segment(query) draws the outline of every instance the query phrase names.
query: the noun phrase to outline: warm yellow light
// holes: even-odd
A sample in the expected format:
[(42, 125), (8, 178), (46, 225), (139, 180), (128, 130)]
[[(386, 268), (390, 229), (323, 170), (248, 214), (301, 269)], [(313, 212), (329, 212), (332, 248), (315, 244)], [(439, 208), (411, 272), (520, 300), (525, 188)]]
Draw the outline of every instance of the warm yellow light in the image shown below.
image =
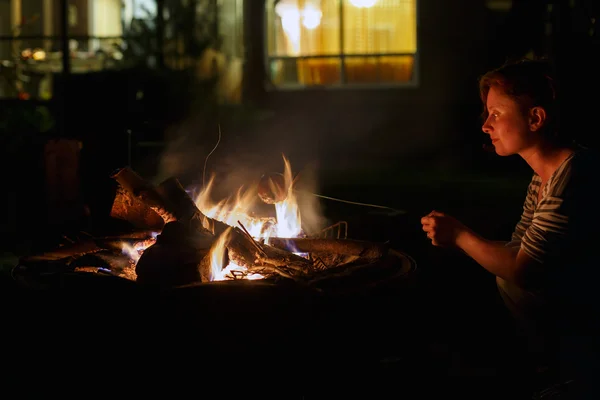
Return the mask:
[(312, 4), (306, 4), (302, 10), (299, 9), (296, 3), (286, 2), (281, 2), (274, 9), (281, 19), (282, 26), (285, 33), (293, 48), (293, 52), (299, 54), (300, 50), (300, 44), (301, 28), (300, 23), (305, 28), (309, 30), (315, 29), (321, 24), (322, 12), (319, 8)]
[(302, 12), (303, 21), (302, 21), (304, 28), (311, 30), (317, 28), (320, 24), (322, 16), (322, 12), (318, 9), (312, 5), (307, 4)]
[(32, 50), (28, 48), (21, 51), (21, 58), (27, 59), (31, 57), (32, 55)]
[(350, 3), (354, 6), (360, 8), (369, 8), (375, 5), (377, 1), (378, 0), (350, 0)]
[(295, 6), (284, 3), (279, 3), (275, 9), (276, 13), (280, 16), (283, 29), (292, 47), (292, 52), (295, 54), (299, 54), (300, 50), (300, 12)]
[(33, 52), (32, 57), (33, 59), (37, 61), (45, 60), (46, 58), (46, 53), (45, 51), (40, 49), (37, 49)]

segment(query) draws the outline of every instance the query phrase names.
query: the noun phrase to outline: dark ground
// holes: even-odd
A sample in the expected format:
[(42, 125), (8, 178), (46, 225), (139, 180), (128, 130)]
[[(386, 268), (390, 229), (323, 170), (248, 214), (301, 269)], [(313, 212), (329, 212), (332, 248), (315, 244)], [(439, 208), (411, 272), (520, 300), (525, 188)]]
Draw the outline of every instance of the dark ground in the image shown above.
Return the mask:
[[(390, 242), (392, 247), (409, 255), (416, 261), (417, 271), (408, 278), (378, 288), (330, 298), (315, 298), (292, 287), (263, 288), (259, 286), (232, 291), (230, 285), (183, 289), (159, 298), (122, 283), (79, 282), (72, 292), (44, 293), (17, 292), (10, 300), (8, 337), (10, 341), (9, 355), (14, 353), (21, 362), (33, 356), (48, 368), (57, 359), (81, 372), (99, 368), (94, 373), (103, 382), (117, 370), (140, 391), (152, 390), (154, 379), (184, 387), (198, 380), (227, 382), (232, 390), (254, 386), (259, 394), (276, 393), (277, 398), (321, 398), (346, 398), (367, 389), (369, 398), (399, 397), (418, 398), (448, 397), (498, 399), (531, 399), (534, 392), (557, 382), (551, 375), (530, 373), (534, 367), (523, 340), (514, 337), (511, 322), (497, 296), (494, 277), (456, 251), (432, 247), (421, 230), (420, 218), (434, 208), (450, 213), (490, 239), (507, 239), (519, 217), (529, 175), (502, 178), (420, 176), (397, 175), (393, 185), (377, 183), (356, 185), (361, 180), (324, 179), (321, 195), (386, 206), (407, 211), (403, 214), (323, 199), (324, 214), (333, 222), (347, 220), (350, 238)], [(105, 362), (111, 363), (110, 372), (97, 366)]]

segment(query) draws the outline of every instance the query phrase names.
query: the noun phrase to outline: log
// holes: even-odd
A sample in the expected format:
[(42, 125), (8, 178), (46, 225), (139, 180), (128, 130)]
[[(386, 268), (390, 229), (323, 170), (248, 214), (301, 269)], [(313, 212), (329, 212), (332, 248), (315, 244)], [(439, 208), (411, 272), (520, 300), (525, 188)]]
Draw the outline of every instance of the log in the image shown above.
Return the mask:
[[(135, 231), (118, 234), (114, 235), (104, 236), (97, 236), (92, 238), (98, 243), (105, 242), (130, 241), (145, 240), (153, 237), (157, 231), (151, 230), (143, 230), (139, 231)], [(89, 236), (92, 237), (92, 235), (85, 233)]]
[(118, 187), (110, 214), (111, 217), (121, 219), (127, 221), (132, 224), (134, 228), (155, 231), (160, 231), (163, 227), (165, 223), (164, 219), (153, 209), (137, 198), (123, 187)]
[(129, 167), (126, 167), (119, 170), (111, 176), (114, 179), (118, 182), (121, 187), (139, 201), (145, 204), (159, 215), (163, 220), (165, 224), (176, 220), (174, 213), (170, 210), (168, 210), (167, 206), (161, 196), (157, 191), (153, 184), (145, 180), (141, 177)]
[(145, 249), (152, 245), (156, 242), (156, 238), (150, 237), (145, 239), (129, 238), (115, 239), (107, 240), (95, 239), (96, 243), (98, 243), (101, 247), (118, 253), (123, 251), (123, 244), (126, 243), (132, 247), (138, 249)]
[(200, 270), (200, 264), (205, 257), (210, 254), (210, 249), (215, 237), (207, 231), (190, 230), (188, 226), (178, 221), (167, 223), (160, 235), (156, 238), (156, 243), (144, 250), (136, 266), (137, 282), (150, 287), (164, 288), (194, 283), (201, 281)]
[(199, 210), (193, 200), (177, 179), (172, 177), (165, 180), (157, 186), (156, 191), (163, 200), (168, 209), (173, 211), (175, 218), (180, 221), (190, 221), (193, 227), (200, 229), (204, 228), (216, 236), (220, 236), (229, 226), (221, 222), (208, 217)]
[(134, 281), (136, 280), (135, 267), (134, 262), (125, 255), (121, 254), (115, 254), (109, 251), (102, 251), (92, 254), (90, 254), (73, 261), (70, 265), (77, 272), (99, 272), (100, 268), (108, 269), (114, 275)]
[(291, 249), (295, 252), (308, 253), (330, 253), (370, 259), (378, 259), (384, 257), (390, 249), (388, 243), (375, 243), (366, 241), (346, 239), (323, 239), (301, 238), (269, 238), (269, 244), (273, 247), (286, 250)]
[(233, 228), (231, 237), (227, 246), (229, 259), (236, 264), (250, 269), (251, 268), (264, 266), (279, 267), (284, 267), (288, 269), (293, 270), (300, 274), (307, 273), (313, 269), (313, 263), (309, 260), (286, 250), (267, 245), (260, 245), (260, 250), (256, 248), (257, 242), (253, 241), (248, 235), (238, 228)]
[(41, 262), (64, 261), (66, 262), (83, 256), (88, 254), (92, 254), (104, 250), (104, 249), (100, 247), (92, 240), (88, 240), (63, 246), (51, 251), (35, 255), (25, 256), (20, 258), (20, 263), (26, 265), (32, 263)]
[(228, 227), (228, 225), (205, 216), (197, 207), (192, 199), (176, 178), (169, 178), (162, 182), (157, 187), (146, 181), (136, 173), (128, 167), (124, 167), (112, 176), (123, 188), (144, 203), (162, 217), (165, 224), (174, 221), (178, 221), (188, 225), (194, 230), (210, 232), (213, 235), (218, 236), (224, 232)]

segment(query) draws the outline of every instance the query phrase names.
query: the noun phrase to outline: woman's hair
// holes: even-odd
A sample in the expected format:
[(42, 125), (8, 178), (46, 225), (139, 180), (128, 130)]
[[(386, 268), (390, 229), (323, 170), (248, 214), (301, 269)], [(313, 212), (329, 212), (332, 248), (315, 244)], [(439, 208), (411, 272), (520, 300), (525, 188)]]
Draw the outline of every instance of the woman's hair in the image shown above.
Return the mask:
[(480, 97), (484, 105), (484, 109), (482, 117), (487, 118), (486, 102), (488, 93), (491, 87), (500, 88), (505, 94), (513, 99), (521, 108), (524, 113), (533, 107), (542, 107), (546, 112), (547, 119), (543, 127), (543, 133), (549, 138), (557, 140), (567, 139), (559, 136), (558, 124), (559, 118), (558, 95), (558, 87), (553, 67), (549, 60), (543, 59), (533, 60), (527, 59), (505, 64), (484, 74), (479, 80)]

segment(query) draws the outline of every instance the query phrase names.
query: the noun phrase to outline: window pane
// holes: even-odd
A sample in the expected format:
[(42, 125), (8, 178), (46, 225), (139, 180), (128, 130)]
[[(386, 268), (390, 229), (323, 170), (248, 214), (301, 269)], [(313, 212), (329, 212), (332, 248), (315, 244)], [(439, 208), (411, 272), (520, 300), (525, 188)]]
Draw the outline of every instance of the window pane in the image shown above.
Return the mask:
[(351, 83), (370, 83), (393, 82), (410, 82), (412, 78), (413, 64), (414, 60), (414, 56), (391, 56), (369, 57), (355, 57), (347, 56), (344, 62), (346, 82)]
[(340, 33), (339, 2), (332, 0), (282, 0), (277, 2), (269, 1), (267, 12), (267, 27), (268, 47), (270, 55), (283, 56), (331, 55), (340, 53)]
[(287, 59), (272, 60), (270, 64), (270, 71), (272, 80), (276, 85), (289, 84), (312, 85), (328, 85), (340, 83), (340, 58), (319, 58), (307, 59), (285, 58)]
[(416, 15), (415, 0), (343, 0), (344, 18), (344, 53), (349, 54), (412, 53), (416, 53)]
[(242, 0), (224, 0), (219, 3), (218, 16), (219, 14), (219, 31), (222, 40), (221, 51), (228, 56), (241, 58), (243, 55), (243, 7)]
[[(81, 64), (79, 61), (84, 58), (96, 57), (94, 53), (99, 52), (103, 54), (112, 53), (121, 40), (115, 39), (123, 35), (122, 10), (123, 9), (121, 0), (68, 0), (67, 14), (69, 35), (73, 37), (70, 46), (77, 64)], [(60, 34), (60, 25), (57, 25), (58, 30), (56, 34)], [(88, 39), (85, 37), (95, 37)], [(96, 37), (101, 38), (105, 39), (96, 39)], [(113, 38), (111, 41), (107, 38)], [(59, 7), (58, 3), (55, 7)]]

